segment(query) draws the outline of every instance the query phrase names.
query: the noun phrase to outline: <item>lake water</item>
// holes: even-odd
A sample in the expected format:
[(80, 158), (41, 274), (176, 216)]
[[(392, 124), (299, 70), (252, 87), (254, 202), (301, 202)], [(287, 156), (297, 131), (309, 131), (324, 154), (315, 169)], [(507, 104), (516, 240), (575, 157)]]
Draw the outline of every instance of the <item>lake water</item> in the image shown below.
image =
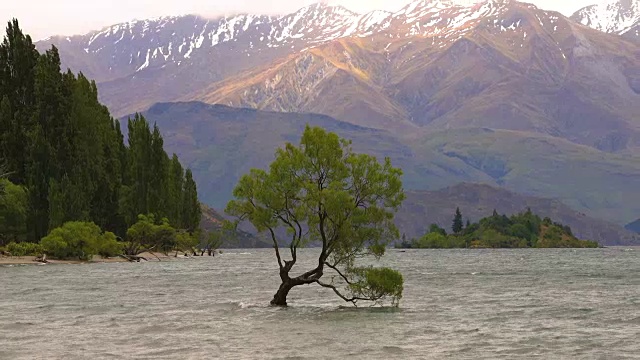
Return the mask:
[[(150, 359), (328, 359), (495, 358), (637, 358), (640, 354), (640, 249), (611, 248), (587, 250), (412, 250), (405, 252), (390, 250), (382, 262), (401, 271), (405, 277), (405, 294), (399, 309), (341, 307), (342, 303), (330, 290), (312, 286), (293, 289), (289, 299), (290, 308), (282, 309), (267, 306), (278, 285), (277, 266), (272, 250), (232, 250), (220, 256), (162, 262), (0, 267), (0, 359), (100, 359), (123, 358)], [(302, 250), (303, 261), (311, 264), (317, 249)]]

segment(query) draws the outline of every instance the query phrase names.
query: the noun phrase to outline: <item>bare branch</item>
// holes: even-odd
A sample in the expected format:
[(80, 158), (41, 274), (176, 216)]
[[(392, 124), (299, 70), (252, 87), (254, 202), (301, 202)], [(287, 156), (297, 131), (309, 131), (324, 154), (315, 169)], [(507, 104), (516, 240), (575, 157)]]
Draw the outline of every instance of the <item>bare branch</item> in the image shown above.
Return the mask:
[(278, 263), (279, 267), (282, 270), (284, 268), (280, 254), (279, 249), (279, 248), (275, 234), (272, 228), (271, 227), (267, 227), (270, 233), (272, 238), (273, 244), (277, 258)]
[(348, 279), (346, 275), (345, 275), (335, 266), (334, 266), (327, 262), (325, 262), (325, 265), (333, 270), (340, 275), (347, 284), (352, 285), (352, 282)]
[(339, 292), (339, 290), (333, 285), (324, 283), (319, 280), (314, 281), (319, 284), (319, 285), (323, 287), (332, 289), (336, 295), (343, 299), (346, 302), (350, 302), (354, 304), (355, 305), (358, 300), (367, 301), (375, 301), (379, 299), (372, 299), (360, 297), (355, 297), (348, 298)]

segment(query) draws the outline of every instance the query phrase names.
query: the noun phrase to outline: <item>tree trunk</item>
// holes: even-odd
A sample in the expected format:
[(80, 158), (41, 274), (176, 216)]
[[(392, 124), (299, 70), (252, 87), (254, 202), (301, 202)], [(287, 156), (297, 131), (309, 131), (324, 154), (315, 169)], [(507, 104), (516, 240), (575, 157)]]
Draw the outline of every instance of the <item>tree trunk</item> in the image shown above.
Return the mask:
[(291, 283), (287, 282), (283, 282), (280, 286), (277, 292), (274, 296), (270, 304), (273, 306), (277, 306), (286, 307), (287, 305), (287, 297), (290, 290), (294, 287)]

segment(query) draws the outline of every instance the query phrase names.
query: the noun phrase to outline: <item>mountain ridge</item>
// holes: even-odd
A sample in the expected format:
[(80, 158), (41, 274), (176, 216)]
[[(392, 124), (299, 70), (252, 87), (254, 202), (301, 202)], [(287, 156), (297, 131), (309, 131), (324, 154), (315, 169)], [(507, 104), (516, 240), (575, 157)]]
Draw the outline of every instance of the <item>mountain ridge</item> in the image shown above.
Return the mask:
[(630, 231), (640, 234), (640, 219), (626, 225), (625, 228)]
[[(640, 45), (578, 25), (556, 13), (550, 13), (527, 4), (507, 0), (494, 9), (494, 13), (462, 24), (459, 28), (447, 26), (445, 35), (394, 39), (384, 32), (365, 39), (346, 38), (316, 47), (210, 85), (181, 99), (276, 111), (320, 113), (361, 125), (397, 131), (414, 132), (416, 127), (434, 130), (463, 127), (482, 127), (536, 132), (560, 137), (610, 152), (620, 152), (640, 146), (640, 122), (636, 115), (640, 110), (640, 60)], [(435, 11), (422, 20), (428, 22), (434, 14), (442, 21), (440, 12)], [(435, 25), (426, 32), (437, 33), (440, 28)]]
[(450, 1), (416, 0), (396, 12), (375, 11), (362, 15), (351, 12), (343, 7), (320, 4), (309, 5), (291, 14), (279, 16), (255, 15), (246, 14), (210, 19), (192, 15), (158, 18), (121, 23), (82, 35), (67, 37), (51, 37), (36, 44), (41, 50), (53, 44), (59, 48), (65, 66), (82, 72), (99, 83), (102, 99), (115, 115), (119, 116), (145, 109), (157, 102), (175, 100), (207, 85), (225, 79), (234, 74), (259, 66), (265, 66), (276, 60), (315, 46), (350, 37), (364, 38), (385, 32), (388, 39), (433, 36), (440, 40), (464, 34), (464, 24), (500, 13), (517, 2), (513, 0), (487, 0), (471, 6), (457, 5)]
[(605, 0), (593, 5), (587, 6), (575, 12), (571, 17), (572, 20), (603, 32), (617, 34), (633, 40), (640, 40), (640, 0)]

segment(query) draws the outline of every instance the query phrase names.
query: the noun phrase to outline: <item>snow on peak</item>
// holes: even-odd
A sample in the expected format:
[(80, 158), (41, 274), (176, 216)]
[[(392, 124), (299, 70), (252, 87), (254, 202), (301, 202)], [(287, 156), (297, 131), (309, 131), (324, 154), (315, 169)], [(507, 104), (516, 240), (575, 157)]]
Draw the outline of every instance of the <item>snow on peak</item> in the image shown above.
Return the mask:
[(202, 56), (207, 56), (212, 48), (226, 44), (243, 56), (251, 56), (254, 51), (266, 51), (271, 48), (303, 49), (344, 37), (366, 37), (376, 34), (398, 37), (418, 36), (436, 36), (449, 39), (457, 38), (488, 16), (499, 14), (511, 0), (415, 0), (396, 13), (381, 11), (374, 11), (364, 14), (357, 14), (343, 7), (318, 3), (306, 6), (291, 14), (279, 16), (240, 14), (209, 19), (193, 15), (138, 20), (114, 25), (85, 35), (72, 37), (69, 42), (77, 41), (85, 52), (108, 60), (111, 68), (127, 63), (134, 71), (141, 71), (173, 63), (177, 65), (187, 64)]
[(640, 0), (606, 0), (584, 8), (575, 13), (572, 18), (582, 24), (598, 30), (610, 33), (624, 34), (629, 31), (635, 26), (640, 25)]

